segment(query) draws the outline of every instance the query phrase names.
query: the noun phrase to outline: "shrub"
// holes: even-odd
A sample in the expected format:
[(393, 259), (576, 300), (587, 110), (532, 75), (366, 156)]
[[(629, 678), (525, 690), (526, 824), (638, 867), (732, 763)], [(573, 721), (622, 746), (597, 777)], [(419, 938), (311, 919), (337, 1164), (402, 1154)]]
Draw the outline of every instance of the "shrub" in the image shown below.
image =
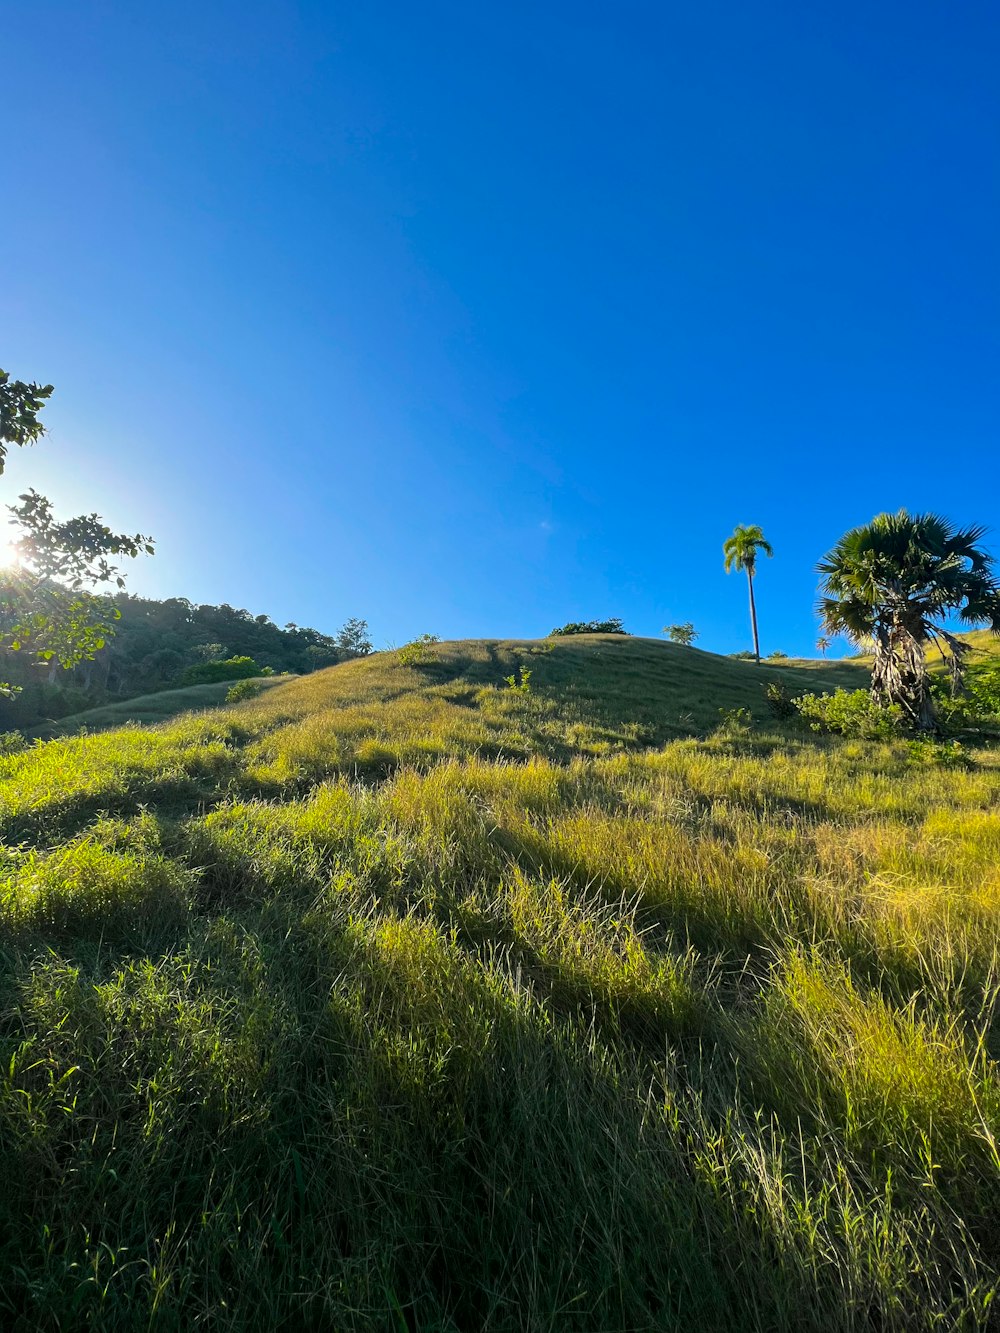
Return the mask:
[(605, 621), (571, 622), (559, 628), (554, 628), (550, 633), (550, 637), (586, 634), (610, 634), (627, 635), (628, 631), (624, 629), (621, 618), (613, 618)]
[(878, 704), (867, 690), (848, 691), (839, 688), (834, 693), (806, 694), (792, 700), (796, 709), (814, 731), (832, 733), (863, 739), (889, 739), (899, 734), (903, 726), (902, 713), (898, 705), (885, 706)]
[(783, 683), (776, 681), (770, 681), (764, 687), (764, 691), (766, 704), (771, 714), (780, 719), (785, 719), (795, 716), (798, 710), (795, 701)]
[(971, 669), (967, 674), (963, 689), (957, 694), (953, 692), (950, 680), (940, 677), (933, 679), (930, 687), (939, 723), (946, 730), (978, 726), (1000, 724), (1000, 669), (988, 666)]
[(935, 740), (929, 737), (919, 737), (908, 741), (907, 746), (912, 762), (918, 765), (933, 764), (956, 768), (968, 768), (973, 765), (960, 741), (954, 740), (947, 742)]
[(744, 706), (730, 709), (720, 708), (719, 712), (721, 720), (719, 730), (724, 736), (735, 737), (748, 735), (753, 719), (750, 710)]
[(231, 686), (226, 695), (226, 703), (234, 703), (256, 697), (262, 692), (265, 687), (259, 680), (249, 679), (241, 679)]
[(398, 657), (401, 664), (408, 666), (417, 665), (426, 659), (430, 647), (440, 642), (439, 636), (426, 633), (409, 642), (398, 650)]
[(504, 677), (506, 684), (515, 692), (526, 695), (531, 692), (530, 679), (533, 672), (529, 669), (519, 667), (517, 672)]
[(755, 656), (752, 651), (742, 650), (729, 655), (733, 660), (748, 661), (756, 661)]
[(261, 668), (250, 656), (235, 656), (223, 661), (204, 662), (188, 668), (181, 676), (180, 684), (187, 685), (222, 682), (228, 680), (236, 680), (259, 676), (263, 673)]
[(789, 655), (781, 650), (776, 650), (767, 655), (766, 661), (776, 661), (789, 660)]
[(976, 720), (994, 720), (1000, 717), (1000, 667), (989, 666), (974, 668), (967, 673), (965, 685), (965, 702), (970, 715)]

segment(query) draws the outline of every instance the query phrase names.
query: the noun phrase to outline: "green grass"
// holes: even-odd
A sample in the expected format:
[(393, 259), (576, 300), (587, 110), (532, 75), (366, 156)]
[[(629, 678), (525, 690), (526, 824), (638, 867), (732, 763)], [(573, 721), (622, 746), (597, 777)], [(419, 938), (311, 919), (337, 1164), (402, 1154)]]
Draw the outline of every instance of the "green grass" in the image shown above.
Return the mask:
[[(759, 1330), (990, 1329), (1000, 1265), (1000, 1084), (995, 1006), (1000, 987), (1000, 762), (992, 750), (973, 751), (966, 766), (941, 766), (902, 743), (846, 742), (777, 726), (764, 710), (761, 682), (779, 677), (794, 691), (865, 683), (863, 663), (748, 664), (651, 641), (601, 637), (546, 642), (441, 644), (412, 666), (387, 653), (285, 683), (244, 704), (44, 744), (0, 761), (0, 1180), (0, 1325), (14, 1329)], [(502, 683), (519, 665), (533, 671), (528, 694)]]
[[(70, 715), (36, 729), (34, 734), (43, 739), (72, 734), (83, 729), (91, 731), (104, 730), (132, 723), (148, 725), (160, 723), (185, 712), (217, 707), (224, 703), (228, 692), (234, 682), (227, 681), (172, 689), (135, 697)], [(282, 677), (262, 677), (257, 680), (265, 689), (282, 682)]]

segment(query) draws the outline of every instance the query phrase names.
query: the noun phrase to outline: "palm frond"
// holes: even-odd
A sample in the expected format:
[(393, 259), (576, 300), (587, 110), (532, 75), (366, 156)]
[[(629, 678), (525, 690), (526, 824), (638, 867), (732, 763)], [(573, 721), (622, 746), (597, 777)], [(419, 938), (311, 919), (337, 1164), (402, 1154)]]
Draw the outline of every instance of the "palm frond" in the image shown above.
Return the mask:
[(993, 558), (979, 546), (986, 530), (976, 525), (959, 530), (944, 517), (931, 513), (914, 515), (902, 510), (878, 515), (870, 523), (846, 532), (817, 567), (824, 609), (834, 602), (844, 603), (844, 611), (824, 610), (824, 616), (843, 616), (859, 624), (863, 620), (896, 619), (926, 642), (931, 619), (957, 612), (966, 624), (1000, 624), (1000, 584), (992, 573)]

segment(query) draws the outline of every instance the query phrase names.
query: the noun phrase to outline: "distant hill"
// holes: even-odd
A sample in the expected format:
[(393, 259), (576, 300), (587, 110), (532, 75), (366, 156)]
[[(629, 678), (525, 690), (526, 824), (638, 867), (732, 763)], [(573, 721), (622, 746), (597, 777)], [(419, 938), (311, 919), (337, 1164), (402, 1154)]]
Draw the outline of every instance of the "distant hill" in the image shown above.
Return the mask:
[[(114, 599), (118, 613), (113, 632), (94, 656), (67, 670), (54, 663), (42, 664), (29, 652), (0, 649), (0, 678), (19, 687), (15, 697), (0, 698), (0, 730), (53, 731), (52, 723), (87, 710), (113, 708), (126, 701), (189, 684), (193, 673), (206, 664), (242, 655), (277, 673), (305, 674), (372, 650), (364, 620), (350, 619), (333, 635), (290, 623), (281, 628), (268, 617), (228, 605), (194, 604), (183, 598), (153, 599), (120, 594)], [(0, 571), (0, 593), (3, 588), (4, 571)]]

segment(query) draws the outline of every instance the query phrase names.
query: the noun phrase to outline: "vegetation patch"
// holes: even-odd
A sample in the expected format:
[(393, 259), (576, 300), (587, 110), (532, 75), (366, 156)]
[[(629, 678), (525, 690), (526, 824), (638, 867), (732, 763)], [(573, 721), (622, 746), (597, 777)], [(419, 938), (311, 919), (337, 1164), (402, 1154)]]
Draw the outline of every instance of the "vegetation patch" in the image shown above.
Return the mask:
[[(995, 752), (885, 734), (814, 732), (768, 709), (757, 664), (714, 658), (689, 645), (600, 636), (551, 638), (542, 654), (521, 643), (423, 644), (419, 663), (373, 654), (168, 723), (38, 743), (0, 757), (0, 811), (8, 837), (0, 877), (0, 1250), (5, 1269), (0, 1314), (10, 1328), (289, 1327), (363, 1329), (918, 1329), (989, 1328), (997, 1282), (1000, 1103), (996, 1027), (1000, 773)], [(798, 698), (865, 684), (865, 667), (786, 663), (781, 683)]]

